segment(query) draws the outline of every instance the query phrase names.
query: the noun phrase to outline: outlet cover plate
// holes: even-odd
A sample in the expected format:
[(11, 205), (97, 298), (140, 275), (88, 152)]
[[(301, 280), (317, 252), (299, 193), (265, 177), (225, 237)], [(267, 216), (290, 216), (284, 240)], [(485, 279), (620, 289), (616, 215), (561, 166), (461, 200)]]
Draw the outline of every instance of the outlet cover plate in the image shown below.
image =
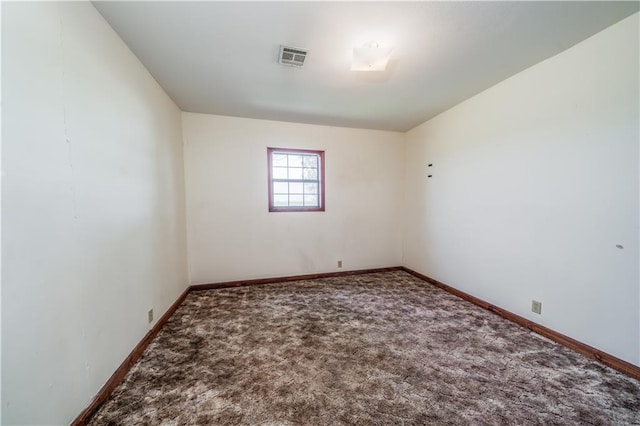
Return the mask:
[(531, 311), (537, 314), (541, 314), (542, 303), (538, 301), (534, 300), (532, 300), (531, 305)]

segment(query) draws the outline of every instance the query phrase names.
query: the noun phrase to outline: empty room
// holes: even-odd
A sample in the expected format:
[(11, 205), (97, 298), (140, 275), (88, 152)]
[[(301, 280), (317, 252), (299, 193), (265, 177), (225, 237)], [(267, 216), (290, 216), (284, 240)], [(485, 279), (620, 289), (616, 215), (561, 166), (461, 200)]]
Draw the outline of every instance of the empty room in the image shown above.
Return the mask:
[(640, 1), (499, 2), (189, 2), (144, 1), (2, 2), (1, 11), (2, 204), (1, 255), (1, 424), (14, 425), (640, 425)]

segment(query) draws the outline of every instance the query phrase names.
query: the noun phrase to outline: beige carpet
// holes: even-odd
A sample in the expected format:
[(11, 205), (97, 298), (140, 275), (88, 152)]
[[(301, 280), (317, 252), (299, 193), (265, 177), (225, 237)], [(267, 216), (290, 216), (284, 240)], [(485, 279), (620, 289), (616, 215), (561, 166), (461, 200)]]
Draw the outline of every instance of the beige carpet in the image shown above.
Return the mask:
[(518, 326), (402, 272), (385, 273), (249, 287), (195, 292), (190, 294), (126, 378), (92, 420), (92, 425), (230, 425), (234, 424), (293, 425), (329, 425), (346, 424), (369, 425), (623, 425), (640, 424), (640, 382), (531, 333)]

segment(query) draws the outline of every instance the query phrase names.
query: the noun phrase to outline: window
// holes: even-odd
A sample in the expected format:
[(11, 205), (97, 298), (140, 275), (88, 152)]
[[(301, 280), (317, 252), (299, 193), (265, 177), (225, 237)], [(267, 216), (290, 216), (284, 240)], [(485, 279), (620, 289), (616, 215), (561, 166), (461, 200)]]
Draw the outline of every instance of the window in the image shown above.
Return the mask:
[(269, 212), (294, 211), (324, 211), (324, 151), (272, 148), (268, 148), (269, 194)]

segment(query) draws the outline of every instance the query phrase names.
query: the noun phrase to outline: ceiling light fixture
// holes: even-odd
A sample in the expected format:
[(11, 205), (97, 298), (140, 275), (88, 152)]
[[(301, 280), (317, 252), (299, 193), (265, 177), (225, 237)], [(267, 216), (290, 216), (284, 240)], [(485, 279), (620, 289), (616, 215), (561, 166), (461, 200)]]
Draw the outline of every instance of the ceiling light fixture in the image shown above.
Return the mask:
[(377, 42), (371, 41), (360, 48), (353, 48), (353, 57), (351, 67), (351, 71), (384, 71), (389, 61), (392, 50), (391, 48), (380, 48)]

